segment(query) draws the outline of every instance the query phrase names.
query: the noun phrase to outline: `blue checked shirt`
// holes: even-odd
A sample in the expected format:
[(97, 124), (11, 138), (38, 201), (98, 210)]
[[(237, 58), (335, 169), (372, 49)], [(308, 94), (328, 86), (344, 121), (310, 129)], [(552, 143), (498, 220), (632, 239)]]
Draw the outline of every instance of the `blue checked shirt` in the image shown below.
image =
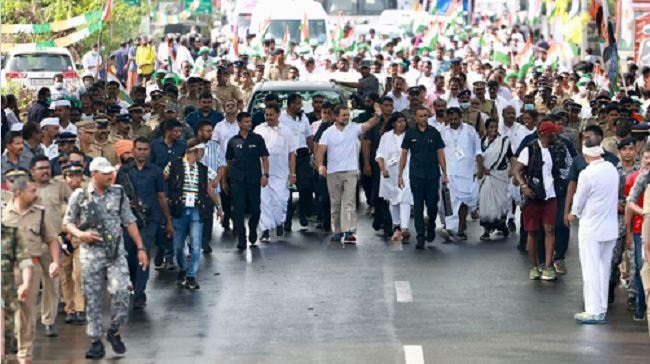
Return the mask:
[[(219, 168), (226, 166), (226, 162), (224, 152), (216, 141), (210, 140), (205, 143), (206, 146), (204, 156), (200, 162), (206, 166), (213, 171), (218, 172)], [(215, 190), (217, 193), (221, 191), (219, 185)], [(215, 178), (216, 176), (211, 178)]]

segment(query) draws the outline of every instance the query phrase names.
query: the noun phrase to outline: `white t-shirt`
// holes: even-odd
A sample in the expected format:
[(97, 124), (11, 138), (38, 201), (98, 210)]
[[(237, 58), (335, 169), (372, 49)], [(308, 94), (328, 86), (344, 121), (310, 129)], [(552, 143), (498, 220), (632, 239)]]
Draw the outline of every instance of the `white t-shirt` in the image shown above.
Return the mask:
[[(545, 199), (548, 200), (557, 196), (554, 189), (554, 180), (552, 174), (553, 161), (550, 152), (548, 148), (544, 148), (538, 140), (538, 144), (541, 150), (542, 160), (543, 161), (542, 168), (542, 173), (546, 197)], [(529, 148), (524, 148), (521, 152), (517, 160), (522, 164), (527, 167), (528, 166), (529, 158), (528, 152)]]
[(342, 172), (347, 171), (354, 171), (358, 170), (358, 153), (357, 149), (358, 143), (358, 139), (362, 132), (361, 124), (353, 123), (349, 123), (343, 130), (339, 130), (335, 125), (327, 129), (320, 138), (319, 143), (327, 147), (327, 167), (328, 173)]
[(386, 96), (389, 96), (393, 101), (393, 107), (395, 112), (399, 112), (409, 107), (409, 103), (408, 96), (404, 93), (402, 92), (400, 97), (396, 96), (392, 91)]
[(289, 115), (286, 111), (283, 111), (279, 117), (279, 121), (280, 125), (287, 129), (287, 132), (294, 138), (294, 142), (297, 146), (297, 148), (307, 148), (307, 138), (311, 137), (313, 133), (310, 127), (308, 117), (302, 112), (300, 119), (295, 119)]

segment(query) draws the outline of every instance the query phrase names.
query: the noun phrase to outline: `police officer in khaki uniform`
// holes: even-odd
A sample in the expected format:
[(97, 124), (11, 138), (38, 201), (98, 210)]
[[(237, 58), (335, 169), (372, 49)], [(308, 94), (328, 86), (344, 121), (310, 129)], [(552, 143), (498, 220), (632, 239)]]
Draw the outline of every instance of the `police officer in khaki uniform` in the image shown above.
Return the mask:
[(120, 114), (116, 116), (116, 122), (114, 126), (110, 128), (110, 132), (109, 139), (111, 138), (115, 141), (125, 139), (131, 140), (135, 139), (131, 127), (131, 119), (129, 114)]
[(92, 146), (92, 150), (86, 154), (94, 158), (99, 157), (103, 157), (109, 160), (114, 165), (119, 164), (119, 159), (118, 159), (114, 149), (114, 145), (115, 139), (110, 136), (109, 123), (108, 119), (100, 116), (95, 118), (96, 127), (95, 138), (91, 145)]
[[(18, 341), (18, 358), (27, 361), (31, 360), (32, 354), (34, 333), (36, 328), (35, 310), (39, 287), (44, 275), (48, 275), (52, 279), (57, 277), (59, 273), (60, 247), (56, 233), (57, 229), (53, 220), (46, 218), (45, 209), (35, 204), (38, 197), (36, 184), (27, 177), (19, 177), (13, 182), (11, 190), (14, 194), (14, 199), (8, 202), (2, 213), (3, 223), (12, 226), (17, 226), (19, 236), (25, 243), (30, 254), (33, 258), (34, 265), (30, 290), (26, 301), (20, 303), (16, 319), (16, 329)], [(49, 330), (46, 325), (46, 333), (54, 333)], [(18, 279), (17, 284), (22, 284), (22, 279)]]
[(238, 87), (229, 83), (229, 76), (228, 71), (226, 67), (220, 67), (217, 71), (217, 82), (212, 84), (211, 90), (214, 96), (219, 100), (222, 105), (229, 100), (237, 100), (238, 110), (243, 110), (244, 107), (243, 102), (243, 95)]
[(471, 91), (467, 90), (464, 90), (459, 93), (458, 98), (461, 114), (462, 121), (472, 126), (481, 137), (485, 135), (485, 123), (486, 117), (480, 110), (480, 100), (471, 98)]
[[(79, 244), (80, 246), (80, 240), (65, 232), (62, 235), (61, 278), (61, 288), (66, 316), (65, 323), (69, 324), (82, 325), (86, 325), (85, 306), (85, 300), (83, 294), (81, 283), (81, 265)], [(89, 177), (83, 175), (84, 166), (77, 162), (72, 162), (64, 165), (62, 179), (69, 194), (78, 188), (85, 188), (90, 181)], [(62, 206), (63, 213), (67, 207), (67, 200)]]
[(144, 123), (143, 114), (144, 116), (144, 108), (140, 105), (131, 105), (128, 109), (131, 120), (131, 131), (134, 136), (133, 140), (138, 137), (143, 137), (149, 139), (151, 138), (152, 129)]
[(289, 73), (291, 66), (285, 63), (285, 54), (284, 50), (280, 48), (276, 48), (273, 53), (273, 55), (275, 58), (275, 63), (272, 64), (266, 69), (264, 77), (271, 81), (289, 80)]
[[(67, 200), (69, 196), (69, 192), (63, 183), (51, 179), (51, 169), (49, 161), (46, 156), (38, 156), (33, 159), (31, 163), (31, 175), (37, 187), (38, 198), (36, 204), (44, 208), (46, 212), (45, 215), (46, 219), (51, 220), (56, 228), (55, 234), (59, 236), (60, 230), (60, 221), (62, 220), (63, 214), (61, 207)], [(45, 326), (47, 336), (55, 336), (54, 325), (58, 311), (59, 295), (59, 279), (51, 279), (48, 275), (43, 275), (42, 283), (43, 289), (41, 307), (41, 320)], [(48, 268), (44, 265), (40, 267), (45, 270)], [(42, 258), (40, 262), (45, 262)]]
[(486, 85), (487, 85), (485, 81), (477, 81), (473, 83), (474, 89), (474, 93), (476, 97), (481, 103), (480, 108), (481, 112), (485, 113), (491, 118), (498, 119), (498, 111), (494, 101), (490, 100), (485, 97), (486, 93)]
[(83, 120), (76, 124), (79, 133), (78, 137), (79, 141), (79, 149), (84, 153), (89, 156), (97, 153), (93, 147), (93, 143), (95, 139), (96, 128), (96, 124), (94, 120)]

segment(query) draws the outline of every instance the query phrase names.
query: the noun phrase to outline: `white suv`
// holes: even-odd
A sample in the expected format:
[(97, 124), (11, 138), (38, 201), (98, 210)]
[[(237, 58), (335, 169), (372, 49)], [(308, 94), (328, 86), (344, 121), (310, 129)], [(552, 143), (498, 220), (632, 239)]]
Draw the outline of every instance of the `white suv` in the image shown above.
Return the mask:
[(60, 73), (64, 76), (64, 87), (70, 91), (76, 90), (80, 84), (80, 76), (77, 70), (71, 54), (66, 48), (52, 48), (38, 49), (32, 48), (30, 49), (16, 49), (9, 51), (3, 62), (3, 67), (0, 73), (0, 82), (4, 85), (9, 81), (20, 82), (26, 89), (38, 89), (42, 87), (53, 87), (55, 74)]

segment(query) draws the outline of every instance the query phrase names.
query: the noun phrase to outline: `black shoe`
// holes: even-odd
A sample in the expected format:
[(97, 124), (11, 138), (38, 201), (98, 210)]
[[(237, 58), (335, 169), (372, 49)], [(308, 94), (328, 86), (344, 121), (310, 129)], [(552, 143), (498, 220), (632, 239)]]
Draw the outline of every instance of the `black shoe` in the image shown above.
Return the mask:
[(226, 222), (222, 224), (222, 226), (225, 232), (229, 232), (231, 230), (230, 225), (228, 222)]
[(504, 227), (500, 229), (501, 233), (502, 233), (503, 237), (508, 237), (510, 235), (510, 231), (508, 227), (506, 226), (504, 226)]
[(87, 324), (87, 320), (85, 312), (75, 312), (76, 319), (74, 322), (75, 325), (85, 325)]
[(322, 222), (317, 222), (314, 227), (316, 229), (323, 229), (323, 225)]
[(425, 248), (425, 241), (423, 240), (418, 240), (417, 244), (415, 245), (415, 249), (422, 250)]
[(209, 244), (206, 244), (203, 248), (203, 254), (211, 254), (213, 250)]
[(269, 230), (264, 230), (260, 238), (260, 241), (263, 242), (269, 242), (270, 240), (270, 235)]
[(301, 226), (303, 227), (307, 227), (308, 225), (308, 219), (305, 217), (300, 217), (299, 220)]
[(256, 243), (258, 238), (257, 236), (257, 232), (255, 229), (251, 229), (250, 233), (249, 234), (249, 241), (251, 245), (255, 244)]
[(507, 226), (508, 230), (511, 232), (515, 232), (517, 229), (515, 224), (514, 219), (510, 218), (512, 219), (508, 219)]
[(117, 329), (108, 329), (106, 335), (107, 339), (111, 345), (113, 350), (116, 354), (123, 354), (126, 352), (126, 348)]
[(284, 231), (286, 232), (290, 232), (292, 231), (292, 227), (291, 223), (285, 223), (284, 226)]
[(429, 242), (433, 242), (435, 239), (435, 230), (427, 230), (426, 237), (426, 241)]
[(92, 342), (90, 347), (88, 351), (86, 352), (85, 357), (87, 359), (102, 359), (105, 355), (105, 351), (104, 346), (101, 340), (99, 339), (97, 340)]
[(67, 313), (65, 317), (64, 322), (66, 324), (72, 324), (77, 320), (76, 313), (74, 312), (70, 313)]
[(465, 232), (461, 232), (457, 234), (458, 239), (464, 241), (468, 240), (468, 238)]
[(163, 264), (164, 262), (162, 254), (159, 254), (157, 253), (154, 259), (154, 268), (155, 270), (159, 270), (163, 269)]
[(614, 303), (615, 299), (615, 294), (616, 284), (611, 284), (609, 285), (608, 304), (610, 304), (610, 305)]
[(183, 286), (186, 284), (186, 272), (184, 271), (180, 271), (177, 276), (176, 282), (178, 286), (182, 287)]
[(246, 250), (247, 246), (245, 242), (239, 242), (237, 245), (237, 249), (241, 251), (242, 251)]
[(44, 325), (45, 329), (45, 336), (50, 337), (54, 337), (58, 336), (58, 333), (55, 326), (53, 325)]
[(187, 280), (186, 287), (190, 290), (197, 290), (201, 287), (199, 285), (194, 277), (188, 277)]
[(486, 241), (490, 240), (490, 232), (488, 231), (484, 231), (484, 232), (480, 237), (479, 239), (482, 241)]
[(146, 307), (146, 294), (143, 293), (142, 295), (136, 295), (136, 298), (134, 299), (133, 306), (134, 309), (142, 309)]
[(277, 237), (281, 237), (284, 236), (284, 227), (282, 225), (278, 225), (276, 228), (276, 235)]

